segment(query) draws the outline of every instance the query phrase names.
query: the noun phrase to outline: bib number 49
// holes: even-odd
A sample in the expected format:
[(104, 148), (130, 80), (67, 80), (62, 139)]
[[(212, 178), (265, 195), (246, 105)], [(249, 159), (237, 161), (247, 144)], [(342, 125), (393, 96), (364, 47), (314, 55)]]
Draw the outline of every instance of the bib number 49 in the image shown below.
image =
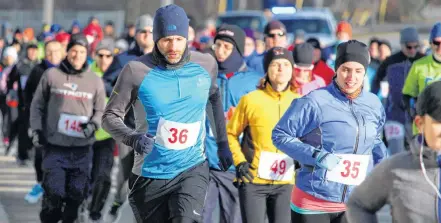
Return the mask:
[(271, 166), (271, 172), (275, 174), (283, 175), (286, 171), (286, 161), (284, 160), (275, 160)]
[(182, 129), (180, 130), (176, 128), (170, 128), (171, 135), (168, 139), (169, 143), (174, 144), (178, 142), (181, 144), (185, 144), (186, 143), (188, 138), (187, 133), (188, 135), (188, 130), (186, 129)]
[(352, 162), (348, 160), (344, 160), (343, 163), (343, 164), (345, 167), (345, 171), (341, 172), (341, 176), (345, 178), (350, 177), (351, 177), (354, 179), (356, 179), (358, 177), (359, 173), (360, 162), (356, 162), (358, 161), (352, 163)]

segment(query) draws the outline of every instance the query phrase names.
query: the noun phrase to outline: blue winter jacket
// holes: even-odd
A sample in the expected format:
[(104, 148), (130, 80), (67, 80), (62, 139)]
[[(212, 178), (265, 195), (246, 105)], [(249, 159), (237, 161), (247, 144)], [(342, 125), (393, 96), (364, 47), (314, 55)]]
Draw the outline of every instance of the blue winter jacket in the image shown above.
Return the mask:
[(381, 139), (381, 135), (385, 121), (385, 114), (382, 105), (377, 96), (371, 93), (363, 91), (356, 99), (350, 100), (343, 95), (334, 82), (324, 88), (318, 89), (303, 97), (294, 101), (274, 129), (272, 136), (273, 143), (279, 149), (300, 163), (301, 167), (296, 174), (296, 186), (303, 191), (317, 198), (333, 202), (346, 202), (351, 192), (354, 187), (326, 180), (327, 170), (317, 166), (313, 155), (316, 150), (323, 149), (330, 153), (337, 154), (357, 154), (372, 155), (368, 168), (368, 173), (374, 165), (387, 156), (386, 148)]
[[(252, 91), (256, 90), (256, 86), (259, 84), (259, 80), (264, 76), (256, 72), (247, 68), (245, 63), (232, 77), (228, 79), (225, 74), (219, 74), (217, 78), (217, 82), (222, 99), (222, 103), (225, 115), (226, 122), (229, 110), (237, 106), (241, 97), (247, 94)], [(212, 129), (208, 118), (206, 124), (207, 135), (205, 141), (206, 151), (206, 155), (208, 159), (210, 168), (220, 170), (219, 163), (219, 159), (217, 153), (218, 148), (215, 137), (213, 135)], [(234, 166), (231, 166), (229, 170), (231, 171), (235, 170)]]
[(263, 60), (265, 53), (258, 55), (257, 53), (252, 59), (248, 61), (248, 67), (254, 70), (258, 73), (263, 74), (261, 75), (265, 74), (263, 62)]

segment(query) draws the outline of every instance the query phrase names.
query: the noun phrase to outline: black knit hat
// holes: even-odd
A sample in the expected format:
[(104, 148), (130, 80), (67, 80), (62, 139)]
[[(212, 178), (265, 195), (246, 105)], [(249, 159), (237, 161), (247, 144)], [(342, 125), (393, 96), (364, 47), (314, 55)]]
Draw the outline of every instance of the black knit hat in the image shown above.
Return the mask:
[(306, 67), (310, 67), (313, 63), (314, 48), (311, 44), (307, 43), (304, 43), (296, 45), (293, 51), (294, 64), (298, 66)]
[(80, 45), (88, 49), (88, 42), (86, 37), (82, 34), (75, 34), (71, 36), (70, 41), (68, 44), (67, 49), (68, 52), (69, 50), (69, 49), (76, 45)]
[(335, 70), (336, 70), (344, 63), (352, 61), (353, 62), (357, 62), (363, 65), (366, 70), (367, 68), (370, 63), (370, 55), (368, 49), (368, 47), (363, 43), (356, 40), (350, 40), (347, 42), (345, 42), (338, 45), (335, 63)]
[(424, 90), (418, 97), (416, 105), (416, 110), (418, 115), (422, 116), (427, 114), (437, 121), (441, 123), (441, 81), (436, 81), (425, 88)]
[(274, 47), (266, 52), (264, 56), (263, 63), (264, 61), (264, 70), (266, 74), (267, 72), (270, 64), (273, 60), (280, 59), (288, 59), (293, 67), (294, 61), (294, 60), (291, 52), (285, 48), (281, 47)]
[(223, 24), (218, 28), (216, 36), (214, 38), (214, 42), (218, 39), (231, 43), (236, 47), (241, 56), (243, 56), (243, 54), (245, 46), (245, 32), (240, 27), (235, 25)]

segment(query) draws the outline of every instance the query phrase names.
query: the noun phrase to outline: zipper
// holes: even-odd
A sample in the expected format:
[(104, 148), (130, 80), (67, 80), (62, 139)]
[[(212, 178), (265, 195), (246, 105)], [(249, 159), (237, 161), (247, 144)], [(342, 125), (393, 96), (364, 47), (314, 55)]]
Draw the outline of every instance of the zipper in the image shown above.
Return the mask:
[[(356, 154), (358, 149), (359, 139), (359, 126), (360, 124), (358, 119), (353, 108), (353, 101), (351, 100), (349, 101), (350, 107), (350, 109), (353, 116), (355, 120), (357, 125), (356, 132), (356, 140), (354, 148), (353, 154)], [(345, 185), (343, 191), (341, 202), (342, 203), (344, 203), (345, 198), (347, 190), (348, 190), (348, 185)]]
[[(437, 195), (436, 197), (435, 208), (436, 208), (435, 212), (436, 218), (438, 221), (439, 222), (441, 222), (441, 210), (439, 204), (440, 206), (440, 199)], [(438, 185), (438, 190), (440, 190), (439, 188), (441, 184), (441, 170), (438, 170), (438, 174), (436, 175), (435, 179), (437, 179)]]
[(182, 94), (181, 93), (180, 79), (176, 72), (176, 71), (173, 70), (172, 73), (173, 71), (174, 76), (176, 76), (178, 83), (178, 96), (180, 99)]

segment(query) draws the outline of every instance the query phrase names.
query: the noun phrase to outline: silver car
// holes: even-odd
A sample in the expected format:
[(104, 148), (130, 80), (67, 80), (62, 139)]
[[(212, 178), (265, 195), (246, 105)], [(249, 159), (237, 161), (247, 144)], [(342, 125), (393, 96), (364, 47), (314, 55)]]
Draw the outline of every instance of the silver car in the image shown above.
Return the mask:
[(274, 15), (273, 19), (281, 21), (286, 27), (290, 43), (291, 43), (294, 37), (294, 33), (298, 30), (303, 30), (305, 33), (305, 38), (307, 39), (312, 37), (316, 38), (320, 41), (322, 49), (336, 42), (336, 37), (335, 35), (337, 23), (332, 13), (329, 9), (317, 9), (307, 8), (305, 9), (299, 10), (295, 13), (291, 14), (278, 14)]

